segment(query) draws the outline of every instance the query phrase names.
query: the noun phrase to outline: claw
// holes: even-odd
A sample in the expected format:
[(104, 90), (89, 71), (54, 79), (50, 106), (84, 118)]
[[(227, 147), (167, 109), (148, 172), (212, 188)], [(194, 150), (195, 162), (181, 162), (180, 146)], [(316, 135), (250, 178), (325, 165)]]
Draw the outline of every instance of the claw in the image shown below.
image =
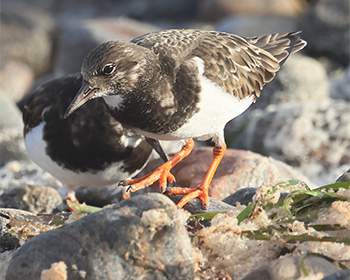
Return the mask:
[(130, 185), (127, 183), (127, 180), (123, 180), (119, 182), (118, 181), (117, 186), (122, 186), (122, 187)]
[(188, 139), (185, 144), (183, 148), (171, 159), (159, 167), (152, 173), (146, 176), (140, 178), (134, 179), (129, 179), (119, 182), (119, 186), (128, 186), (127, 191), (134, 192), (147, 187), (153, 184), (154, 182), (159, 181), (160, 190), (163, 194), (166, 190), (167, 186), (167, 180), (171, 183), (175, 183), (175, 177), (169, 172), (176, 164), (189, 155), (194, 146), (194, 142), (192, 139)]
[(160, 186), (160, 191), (161, 193), (165, 193), (167, 188), (165, 187), (167, 186)]
[(168, 190), (168, 195), (177, 194), (186, 194), (177, 204), (178, 208), (181, 208), (190, 201), (195, 198), (201, 199), (202, 203), (203, 209), (207, 210), (209, 203), (209, 199), (208, 190), (213, 176), (226, 150), (226, 144), (222, 144), (224, 145), (214, 147), (213, 154), (213, 159), (208, 171), (203, 181), (200, 186), (196, 189), (187, 188), (173, 189)]

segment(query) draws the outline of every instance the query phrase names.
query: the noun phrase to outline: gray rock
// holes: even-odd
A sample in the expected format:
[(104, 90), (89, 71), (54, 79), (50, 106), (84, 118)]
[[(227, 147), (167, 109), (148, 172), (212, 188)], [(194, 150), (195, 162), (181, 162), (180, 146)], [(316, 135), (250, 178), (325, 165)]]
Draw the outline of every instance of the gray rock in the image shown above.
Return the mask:
[(264, 280), (281, 280), (298, 279), (304, 275), (301, 268), (301, 262), (304, 266), (309, 275), (313, 274), (322, 273), (325, 275), (329, 275), (338, 271), (335, 266), (334, 266), (328, 261), (323, 258), (314, 256), (302, 256), (290, 257), (286, 257), (276, 260), (274, 260), (269, 263), (264, 265), (245, 276), (242, 280), (257, 280), (255, 279)]
[(34, 213), (52, 213), (52, 211), (62, 203), (61, 197), (57, 191), (53, 188), (44, 186), (32, 185), (25, 185), (21, 186), (7, 190), (0, 195), (0, 208), (11, 208), (25, 210)]
[(296, 25), (295, 18), (290, 17), (272, 16), (267, 17), (261, 16), (238, 15), (238, 16), (224, 18), (216, 24), (214, 26), (216, 30), (231, 33), (238, 34), (242, 36), (252, 37), (272, 33), (285, 33), (290, 32), (296, 30)]
[(238, 202), (242, 205), (248, 205), (251, 201), (252, 203), (252, 199), (256, 192), (256, 188), (245, 188), (237, 191), (224, 199), (222, 201), (233, 206), (236, 206), (236, 202)]
[(345, 66), (349, 65), (350, 53), (349, 51), (350, 47), (350, 20), (349, 11), (350, 5), (348, 0), (332, 0), (328, 1), (320, 1), (315, 5), (310, 7), (308, 11), (300, 18), (298, 29), (303, 31), (303, 37), (309, 43), (305, 51), (312, 56), (326, 56), (336, 61), (340, 65)]
[(330, 96), (334, 99), (339, 99), (347, 101), (350, 101), (350, 66), (345, 70), (343, 75), (341, 79), (333, 78), (331, 79)]
[(334, 273), (323, 278), (322, 280), (350, 280), (350, 269), (343, 269), (345, 270), (338, 271)]
[(198, 11), (200, 19), (207, 21), (214, 21), (231, 15), (235, 16), (244, 15), (249, 15), (265, 17), (281, 16), (288, 17), (292, 17), (296, 15), (300, 12), (301, 8), (301, 4), (297, 1), (285, 0), (267, 0), (263, 1), (257, 0), (201, 0), (199, 7), (199, 11)]
[[(259, 154), (243, 150), (227, 149), (213, 178), (209, 187), (209, 196), (221, 201), (231, 194), (235, 193), (237, 190), (249, 187), (260, 187), (262, 184), (273, 185), (279, 182), (292, 179), (304, 181), (311, 187), (313, 186), (308, 178), (299, 171), (284, 163), (270, 157), (265, 157)], [(200, 147), (192, 150), (191, 154), (176, 165), (170, 172), (176, 177), (176, 187), (183, 187), (196, 188), (201, 184), (209, 168), (213, 153), (212, 147)], [(151, 161), (143, 171), (146, 175), (155, 170), (163, 162), (157, 161)], [(154, 187), (157, 192), (159, 189), (158, 184), (153, 184), (150, 188)]]
[(76, 72), (80, 72), (81, 64), (86, 55), (93, 49), (104, 42), (112, 40), (129, 40), (133, 38), (159, 29), (151, 25), (143, 23), (133, 20), (121, 17), (122, 18), (107, 18), (85, 19), (75, 20), (77, 19), (67, 18), (62, 24), (62, 34), (58, 48), (58, 53), (57, 64), (55, 68), (55, 72), (57, 76)]
[(342, 174), (338, 179), (337, 177), (336, 183), (341, 182), (349, 182), (350, 180), (350, 169), (347, 170), (347, 171)]
[(31, 239), (16, 251), (8, 267), (6, 279), (39, 279), (43, 270), (50, 268), (52, 264), (62, 261), (66, 266), (68, 279), (83, 279), (81, 275), (85, 275), (85, 279), (193, 279), (194, 269), (191, 258), (191, 242), (184, 225), (184, 216), (168, 198), (159, 194), (149, 194), (128, 199), (113, 207), (104, 209), (98, 212), (89, 215), (61, 228), (49, 231)]
[[(192, 214), (203, 213), (207, 213), (223, 211), (229, 211), (233, 209), (233, 207), (227, 203), (223, 202), (211, 197), (209, 197), (209, 205), (207, 209), (203, 209), (202, 203), (200, 199), (197, 198), (190, 201), (182, 208)], [(172, 195), (168, 197), (173, 201), (173, 202), (177, 204), (184, 196), (185, 195)]]
[[(9, 218), (6, 214), (2, 213), (0, 213), (0, 254), (9, 251), (16, 249), (21, 246), (18, 238), (14, 236), (9, 233), (8, 232), (6, 225), (8, 222)], [(0, 258), (0, 264), (2, 261), (0, 256)]]
[(281, 104), (291, 102), (299, 102), (318, 101), (329, 98), (329, 85), (326, 71), (321, 63), (312, 58), (296, 54), (290, 57), (277, 73), (275, 79), (269, 83), (265, 85), (260, 97), (257, 100), (256, 104), (254, 104), (254, 108), (264, 108), (272, 104)]
[(0, 101), (1, 99), (0, 106), (0, 131), (1, 133), (4, 129), (11, 128), (16, 128), (20, 130), (24, 129), (23, 128), (22, 115), (20, 111), (17, 107), (14, 102), (10, 100), (7, 94), (2, 90), (0, 90)]
[(295, 167), (309, 177), (313, 182), (323, 185), (328, 183), (332, 183), (342, 170), (347, 169), (350, 161), (350, 157), (348, 152), (350, 148), (350, 118), (349, 103), (343, 101), (325, 100), (320, 102), (296, 103), (290, 103), (277, 106), (271, 106), (262, 111), (260, 116), (256, 115), (254, 119), (252, 117), (248, 126), (245, 132), (239, 136), (234, 145), (235, 148), (240, 148), (247, 149), (278, 159)]
[(3, 89), (4, 93), (8, 94), (9, 99), (15, 102), (19, 101), (24, 95), (31, 87), (34, 81), (34, 72), (26, 63), (19, 61), (11, 60), (1, 66), (3, 67), (0, 70), (0, 88)]
[(6, 271), (11, 258), (15, 251), (13, 250), (11, 251), (5, 251), (4, 253), (0, 253), (0, 275), (1, 279), (5, 279)]
[(29, 160), (24, 147), (23, 136), (23, 125), (22, 120), (21, 113), (14, 103), (13, 101), (9, 100), (8, 96), (0, 90), (0, 151), (0, 167), (4, 166), (8, 162), (14, 160)]
[(2, 1), (1, 18), (1, 32), (0, 30), (1, 39), (0, 43), (1, 51), (0, 60), (1, 64), (14, 59), (22, 61), (29, 65), (34, 71), (37, 76), (49, 70), (52, 51), (52, 37), (51, 35), (54, 30), (53, 20), (39, 9), (36, 9), (32, 6), (28, 4), (15, 1)]
[(102, 207), (106, 205), (111, 204), (114, 202), (118, 202), (121, 200), (123, 193), (123, 189), (122, 187), (114, 186), (105, 186), (103, 187), (79, 187), (75, 189), (75, 195), (79, 202), (81, 203), (85, 202), (88, 205), (99, 207)]
[(63, 12), (62, 13), (65, 18), (70, 17), (77, 18), (85, 18), (110, 17), (125, 16), (141, 20), (152, 21), (163, 19), (176, 21), (177, 20), (181, 21), (190, 19), (193, 20), (199, 0), (186, 1), (188, 0), (179, 0), (175, 1), (169, 0), (125, 0), (117, 1), (109, 0), (95, 1), (93, 0), (85, 1), (83, 6), (79, 0), (71, 0), (66, 2), (65, 0), (62, 8)]
[[(233, 138), (237, 136), (253, 119), (259, 118), (263, 112), (255, 109), (263, 109), (270, 105), (275, 105), (293, 102), (302, 102), (317, 101), (329, 99), (329, 84), (326, 72), (322, 64), (316, 60), (305, 56), (296, 54), (291, 56), (278, 72), (274, 80), (264, 86), (260, 96), (255, 103), (251, 105), (246, 112), (229, 122), (225, 128), (225, 132), (228, 143), (228, 146), (232, 146)], [(245, 143), (238, 143), (237, 141), (246, 141), (246, 139), (239, 138), (236, 142), (234, 146), (239, 148), (245, 146)]]
[(50, 186), (56, 188), (59, 193), (60, 193), (62, 198), (65, 198), (65, 192), (63, 188), (59, 187), (61, 185), (59, 181), (51, 176), (50, 174), (44, 171), (39, 167), (32, 162), (22, 161), (12, 161), (7, 163), (4, 167), (0, 168), (0, 193), (8, 189), (15, 188), (28, 184), (37, 185)]

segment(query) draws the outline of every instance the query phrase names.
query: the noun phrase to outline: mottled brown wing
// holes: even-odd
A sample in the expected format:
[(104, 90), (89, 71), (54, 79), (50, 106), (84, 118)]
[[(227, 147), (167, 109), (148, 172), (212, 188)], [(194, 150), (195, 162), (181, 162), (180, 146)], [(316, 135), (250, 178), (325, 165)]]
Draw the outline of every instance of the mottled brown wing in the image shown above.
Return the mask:
[(158, 55), (159, 60), (160, 60), (165, 72), (170, 75), (174, 74), (183, 62), (193, 57), (192, 51), (200, 44), (202, 35), (202, 31), (198, 30), (192, 30), (169, 30), (157, 32), (150, 33), (134, 39), (131, 42), (144, 47), (152, 50), (156, 54)]
[(245, 39), (236, 35), (218, 32), (206, 32), (203, 36), (203, 40), (196, 49), (193, 50), (193, 55), (197, 56), (204, 60), (205, 64), (204, 74), (207, 78), (226, 89), (226, 91), (235, 96), (242, 99), (248, 96), (258, 97), (264, 84), (272, 80), (275, 75), (275, 72), (279, 70), (279, 64), (276, 58), (266, 51), (248, 43)]
[(283, 34), (268, 34), (257, 37), (250, 37), (246, 38), (247, 42), (260, 48), (261, 48), (270, 53), (279, 61), (280, 65), (292, 54), (298, 52), (306, 46), (306, 42), (299, 37), (300, 31), (299, 32), (295, 32)]
[[(304, 47), (299, 38), (293, 33), (281, 35), (275, 34), (256, 37), (246, 39), (236, 35), (221, 32), (211, 31), (189, 30), (170, 30), (146, 34), (131, 41), (132, 42), (152, 50), (158, 55), (163, 64), (167, 65), (170, 73), (170, 70), (176, 71), (183, 62), (195, 57), (200, 57), (204, 62), (204, 75), (213, 82), (226, 89), (226, 91), (242, 99), (253, 94), (257, 98), (265, 83), (271, 81), (280, 67), (280, 62), (283, 62), (291, 52), (295, 52)], [(294, 48), (293, 44), (298, 46)]]

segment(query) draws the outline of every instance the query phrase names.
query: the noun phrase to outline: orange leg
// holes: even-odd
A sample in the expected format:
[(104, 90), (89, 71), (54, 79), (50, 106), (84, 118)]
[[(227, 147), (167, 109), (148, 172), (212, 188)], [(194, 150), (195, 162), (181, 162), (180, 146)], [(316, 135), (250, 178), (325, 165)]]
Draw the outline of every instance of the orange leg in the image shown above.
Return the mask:
[(125, 180), (120, 182), (119, 185), (124, 186), (128, 186), (127, 191), (134, 192), (147, 187), (153, 184), (154, 182), (159, 181), (159, 185), (161, 193), (165, 192), (167, 184), (167, 179), (171, 184), (175, 180), (174, 176), (169, 171), (179, 162), (184, 158), (188, 156), (192, 150), (194, 146), (194, 141), (191, 139), (187, 139), (183, 147), (175, 156), (165, 163), (159, 167), (153, 172), (145, 176), (140, 178), (132, 179)]
[(170, 189), (168, 192), (170, 194), (187, 194), (177, 204), (178, 208), (182, 208), (186, 203), (195, 198), (200, 198), (204, 209), (207, 209), (209, 202), (208, 188), (219, 164), (226, 150), (226, 143), (218, 147), (216, 145), (213, 150), (213, 159), (210, 166), (208, 171), (202, 183), (197, 189), (187, 188)]

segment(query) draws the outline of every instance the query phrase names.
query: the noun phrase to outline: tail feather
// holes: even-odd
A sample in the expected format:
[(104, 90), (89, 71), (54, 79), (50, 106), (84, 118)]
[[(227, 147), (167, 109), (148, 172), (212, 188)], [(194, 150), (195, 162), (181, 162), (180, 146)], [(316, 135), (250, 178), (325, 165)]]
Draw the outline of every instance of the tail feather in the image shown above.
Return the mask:
[(290, 55), (299, 51), (305, 47), (307, 43), (301, 39), (299, 35), (302, 31), (293, 32), (284, 34), (270, 34), (264, 35), (257, 37), (250, 37), (245, 39), (250, 43), (254, 45), (265, 50), (274, 56), (279, 62), (280, 66), (285, 62)]

